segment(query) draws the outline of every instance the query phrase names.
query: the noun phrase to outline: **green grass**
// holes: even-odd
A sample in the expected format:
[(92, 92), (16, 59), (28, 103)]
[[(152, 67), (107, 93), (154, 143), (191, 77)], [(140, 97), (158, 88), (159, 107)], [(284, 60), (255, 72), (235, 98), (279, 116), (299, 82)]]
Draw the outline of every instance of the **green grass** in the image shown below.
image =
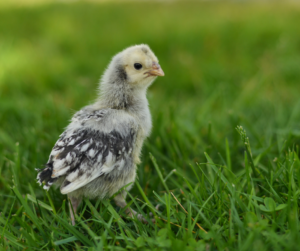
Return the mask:
[[(243, 3), (151, 2), (113, 4), (80, 3), (40, 5), (36, 7), (18, 8), (8, 7), (0, 10), (0, 250), (231, 250), (298, 250), (300, 234), (299, 219), (300, 170), (299, 152), (300, 132), (300, 102), (299, 98), (300, 60), (299, 6)], [(112, 56), (131, 44), (148, 43), (158, 57), (166, 76), (157, 80), (149, 90), (148, 96), (153, 117), (153, 131), (143, 148), (142, 164), (138, 167), (138, 178), (127, 199), (133, 208), (147, 216), (150, 211), (154, 213), (157, 224), (144, 225), (134, 219), (120, 218), (125, 213), (109, 201), (84, 201), (80, 207), (76, 227), (70, 225), (66, 197), (52, 187), (47, 194), (36, 182), (34, 168), (40, 168), (47, 160), (52, 147), (74, 112), (95, 99), (98, 80)], [(159, 210), (154, 209), (156, 204), (162, 205)]]

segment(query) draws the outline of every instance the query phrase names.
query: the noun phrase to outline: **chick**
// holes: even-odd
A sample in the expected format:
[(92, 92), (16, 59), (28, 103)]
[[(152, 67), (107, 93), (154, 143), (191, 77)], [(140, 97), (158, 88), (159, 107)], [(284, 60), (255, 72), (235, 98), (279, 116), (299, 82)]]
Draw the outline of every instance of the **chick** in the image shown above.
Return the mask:
[[(137, 166), (140, 162), (139, 158), (144, 140), (150, 135), (152, 124), (146, 96), (147, 89), (158, 76), (165, 76), (159, 64), (157, 58), (151, 50), (148, 45), (142, 44), (129, 47), (113, 57), (100, 82), (100, 92), (98, 100), (93, 104), (85, 107), (75, 114), (66, 129), (60, 136), (53, 148), (48, 161), (44, 169), (38, 169), (37, 181), (40, 185), (44, 183), (43, 188), (47, 190), (55, 183), (59, 185), (61, 194), (67, 194), (72, 207), (69, 205), (72, 224), (75, 225), (73, 209), (75, 214), (83, 197), (101, 199), (112, 196), (125, 186), (131, 184), (114, 197), (115, 204), (122, 208), (126, 207), (126, 191), (130, 190), (135, 179)], [(125, 211), (128, 216), (136, 215), (139, 220), (145, 222), (144, 218), (128, 207)]]

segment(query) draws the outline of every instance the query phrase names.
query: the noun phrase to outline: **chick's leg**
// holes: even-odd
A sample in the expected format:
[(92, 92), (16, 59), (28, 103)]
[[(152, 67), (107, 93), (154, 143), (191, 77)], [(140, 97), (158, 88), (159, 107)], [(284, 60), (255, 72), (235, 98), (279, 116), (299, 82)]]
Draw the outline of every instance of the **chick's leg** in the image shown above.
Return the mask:
[[(138, 220), (142, 222), (143, 223), (147, 224), (149, 222), (141, 215), (143, 214), (139, 214), (135, 211), (129, 207), (125, 209), (125, 213), (130, 217), (133, 218), (133, 216), (136, 216)], [(122, 193), (119, 193), (114, 199), (115, 202), (117, 206), (122, 207), (120, 208), (125, 208), (127, 205), (125, 198), (126, 194)], [(152, 219), (152, 222), (155, 223), (155, 219)]]
[[(71, 220), (73, 227), (75, 224), (75, 218), (74, 214), (75, 214), (76, 214), (77, 210), (78, 207), (82, 200), (82, 198), (77, 198), (69, 196), (68, 195), (69, 201), (69, 205)], [(74, 212), (73, 214), (73, 211), (74, 209)], [(72, 207), (73, 208), (73, 209), (72, 211)], [(72, 203), (72, 206), (71, 205)]]

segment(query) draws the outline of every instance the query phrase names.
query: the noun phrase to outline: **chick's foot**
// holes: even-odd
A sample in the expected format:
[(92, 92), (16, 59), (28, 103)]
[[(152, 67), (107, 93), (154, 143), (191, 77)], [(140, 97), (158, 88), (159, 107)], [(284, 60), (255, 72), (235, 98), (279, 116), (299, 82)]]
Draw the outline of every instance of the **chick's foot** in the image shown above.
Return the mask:
[[(145, 224), (146, 224), (150, 223), (144, 218), (142, 214), (138, 214), (137, 212), (130, 208), (129, 207), (127, 211), (126, 209), (127, 216), (132, 217), (130, 218), (134, 218), (134, 216), (141, 222)], [(154, 223), (156, 223), (156, 220), (153, 218), (150, 220)], [(151, 213), (148, 215), (151, 217), (153, 217), (153, 214)]]
[[(134, 218), (134, 216), (140, 221), (145, 224), (146, 224), (150, 223), (144, 218), (142, 214), (139, 214), (135, 211), (129, 207), (125, 210), (126, 215), (132, 218)], [(114, 198), (116, 205), (122, 208), (125, 208), (127, 205), (125, 198), (126, 194), (119, 194)], [(154, 223), (156, 222), (154, 218), (153, 218), (150, 220)], [(154, 214), (150, 213), (150, 217), (153, 217), (153, 215)], [(158, 206), (160, 205), (157, 205), (156, 208), (158, 211)]]

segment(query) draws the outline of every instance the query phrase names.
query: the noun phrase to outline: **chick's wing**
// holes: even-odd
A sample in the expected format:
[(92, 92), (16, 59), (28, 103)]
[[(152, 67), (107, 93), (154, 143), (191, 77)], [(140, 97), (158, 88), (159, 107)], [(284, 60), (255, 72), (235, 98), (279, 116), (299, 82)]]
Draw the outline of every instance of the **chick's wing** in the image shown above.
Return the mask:
[(85, 108), (74, 115), (71, 123), (54, 146), (45, 169), (49, 169), (47, 180), (41, 177), (40, 181), (46, 181), (46, 185), (50, 187), (55, 180), (64, 175), (65, 179), (61, 187), (61, 192), (64, 194), (69, 193), (85, 185), (101, 175), (111, 175), (121, 171), (128, 166), (132, 166), (132, 152), (135, 144), (138, 126), (133, 117), (120, 111), (111, 109), (91, 111)]

